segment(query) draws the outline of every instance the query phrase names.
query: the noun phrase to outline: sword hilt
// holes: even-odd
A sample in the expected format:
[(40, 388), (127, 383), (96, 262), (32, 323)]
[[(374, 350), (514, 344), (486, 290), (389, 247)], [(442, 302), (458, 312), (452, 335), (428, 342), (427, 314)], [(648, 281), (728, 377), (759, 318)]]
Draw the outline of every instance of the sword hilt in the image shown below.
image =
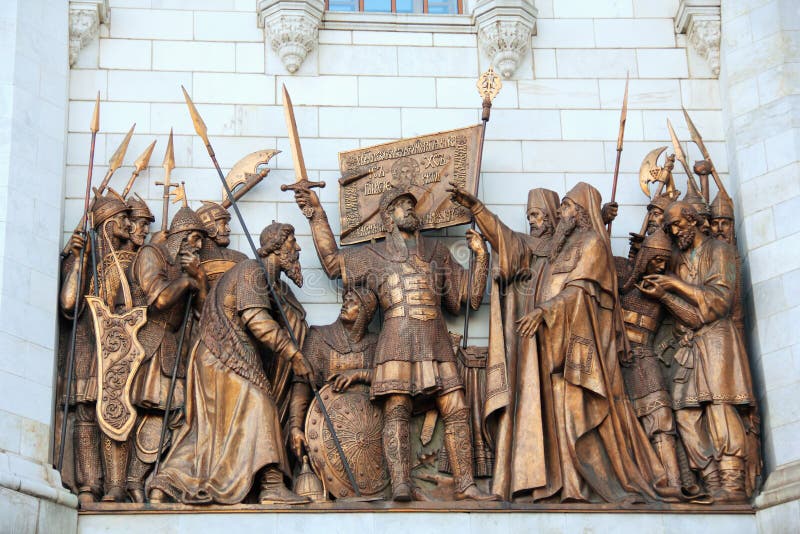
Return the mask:
[(285, 192), (286, 191), (309, 190), (312, 188), (324, 188), (327, 184), (323, 181), (315, 182), (307, 180), (302, 180), (291, 184), (282, 184), (280, 187), (281, 191)]

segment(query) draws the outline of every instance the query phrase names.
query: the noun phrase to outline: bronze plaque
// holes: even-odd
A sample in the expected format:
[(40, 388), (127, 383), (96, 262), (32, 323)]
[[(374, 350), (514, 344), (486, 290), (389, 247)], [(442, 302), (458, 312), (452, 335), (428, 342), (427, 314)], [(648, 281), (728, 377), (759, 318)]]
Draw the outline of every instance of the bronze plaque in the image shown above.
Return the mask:
[(477, 186), (479, 141), (482, 125), (474, 126), (376, 145), (339, 153), (340, 169), (343, 175), (340, 184), (341, 245), (348, 245), (383, 237), (385, 230), (379, 214), (380, 195), (399, 181), (410, 183), (412, 192), (417, 198), (417, 213), (423, 221), (421, 229), (443, 228), (469, 223), (472, 218), (468, 210), (450, 200), (450, 196), (446, 191), (451, 180), (475, 195)]

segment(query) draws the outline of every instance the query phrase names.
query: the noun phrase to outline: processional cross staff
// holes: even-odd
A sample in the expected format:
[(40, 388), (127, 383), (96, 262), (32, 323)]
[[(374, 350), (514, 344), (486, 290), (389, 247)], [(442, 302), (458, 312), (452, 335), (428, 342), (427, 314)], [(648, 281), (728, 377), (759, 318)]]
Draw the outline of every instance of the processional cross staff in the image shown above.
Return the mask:
[[(477, 169), (475, 191), (478, 192), (486, 127), (490, 117), (490, 113), (493, 99), (496, 97), (502, 87), (502, 83), (501, 79), (490, 65), (489, 69), (480, 76), (477, 85), (478, 92), (482, 99), (482, 127), (477, 152), (476, 165)], [(475, 266), (475, 253), (470, 249), (470, 255), (467, 286), (467, 296), (472, 294), (473, 277)], [(469, 331), (469, 321), (471, 305), (466, 305), (462, 341), (462, 349), (466, 349), (468, 345)], [(476, 225), (474, 216), (471, 223), (471, 230), (475, 231)]]
[[(252, 251), (254, 258), (259, 259), (258, 251), (237, 204), (236, 199), (228, 184), (217, 160), (215, 153), (208, 137), (207, 128), (197, 109), (183, 86), (181, 87), (196, 131), (203, 141), (217, 172), (228, 200), (235, 213)], [(315, 385), (310, 381), (312, 390), (321, 410), (349, 480), (357, 496), (361, 496), (360, 490), (329, 415)], [(270, 296), (275, 303), (281, 319), (296, 350), (300, 351), (301, 347), (294, 332), (290, 326), (281, 300), (278, 298), (266, 267), (263, 261), (258, 261), (265, 278)], [(294, 160), (302, 162), (302, 152), (294, 153), (295, 149), (299, 149), (299, 139), (295, 126), (294, 132), (290, 129), (290, 143), (292, 147)], [(315, 183), (307, 181), (307, 176), (298, 176), (298, 182), (294, 185), (295, 189), (300, 183), (307, 187), (322, 187), (324, 183)], [(287, 125), (290, 118), (291, 102), (288, 100), (287, 117)], [(285, 108), (287, 103), (285, 98), (284, 102)], [(292, 123), (295, 124), (291, 113)]]

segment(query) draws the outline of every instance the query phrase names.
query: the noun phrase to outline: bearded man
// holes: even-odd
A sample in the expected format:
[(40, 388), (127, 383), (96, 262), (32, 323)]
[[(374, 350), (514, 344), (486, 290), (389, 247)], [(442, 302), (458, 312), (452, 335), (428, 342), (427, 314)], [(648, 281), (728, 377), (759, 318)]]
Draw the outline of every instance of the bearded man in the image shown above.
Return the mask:
[(296, 190), (295, 197), (300, 208), (311, 208), (310, 224), (316, 248), (324, 269), (330, 278), (342, 278), (346, 287), (364, 285), (379, 296), (384, 322), (376, 347), (375, 368), (371, 389), (372, 398), (383, 403), (384, 418), (383, 445), (390, 473), (393, 498), (396, 502), (425, 498), (411, 482), (409, 428), (413, 401), (433, 398), (444, 422), (444, 442), (452, 467), (456, 499), (492, 500), (496, 497), (481, 492), (474, 483), (471, 428), (463, 383), (457, 371), (455, 356), (441, 308), (443, 303), (451, 313), (457, 313), (464, 302), (478, 310), (484, 292), (488, 267), (488, 254), (482, 239), (475, 231), (468, 235), (468, 245), (477, 254), (471, 295), (467, 294), (468, 275), (442, 242), (423, 238), (419, 231), (421, 220), (414, 211), (417, 201), (401, 173), (414, 173), (413, 166), (400, 159), (393, 168), (395, 185), (383, 194), (380, 201), (380, 214), (386, 230), (386, 238), (382, 242), (339, 250), (318, 197), (309, 190)]
[(195, 292), (194, 309), (200, 311), (207, 292), (207, 280), (201, 268), (198, 253), (202, 245), (204, 227), (194, 211), (184, 205), (174, 216), (165, 240), (143, 246), (131, 266), (130, 273), (134, 304), (147, 307), (147, 321), (137, 335), (145, 351), (145, 359), (139, 368), (132, 384), (132, 401), (139, 413), (139, 419), (133, 432), (133, 451), (129, 466), (127, 483), (129, 492), (134, 502), (144, 502), (144, 482), (159, 454), (158, 445), (173, 368), (177, 365), (177, 376), (171, 408), (173, 414), (179, 414), (184, 402), (185, 357), (187, 343), (183, 344), (182, 355), (177, 352), (178, 340), (189, 294)]
[(546, 482), (532, 491), (534, 500), (589, 501), (623, 502), (656, 499), (654, 485), (666, 486), (666, 477), (625, 395), (619, 360), (625, 348), (611, 249), (601, 214), (599, 192), (587, 183), (578, 183), (562, 200), (560, 211), (561, 218), (553, 236), (551, 251), (541, 277), (534, 309), (518, 321), (518, 333), (524, 337), (536, 336), (540, 365), (544, 450), (531, 460), (545, 463)]
[(93, 502), (103, 493), (102, 501), (124, 501), (126, 496), (125, 487), (125, 475), (128, 458), (128, 443), (116, 441), (98, 430), (96, 405), (98, 388), (97, 356), (95, 346), (92, 319), (84, 301), (85, 295), (98, 295), (110, 310), (115, 310), (121, 284), (126, 282), (125, 271), (135, 255), (127, 251), (131, 237), (128, 207), (120, 195), (110, 189), (106, 195), (96, 195), (90, 215), (96, 235), (97, 280), (99, 287), (95, 289), (95, 279), (90, 271), (90, 253), (84, 254), (83, 279), (78, 281), (78, 269), (81, 249), (86, 245), (83, 237), (76, 233), (70, 239), (70, 255), (66, 258), (62, 267), (62, 283), (60, 295), (60, 307), (65, 320), (62, 324), (60, 340), (61, 368), (59, 373), (61, 396), (65, 385), (66, 371), (65, 366), (67, 355), (72, 316), (75, 310), (76, 286), (80, 286), (76, 340), (74, 355), (74, 379), (68, 401), (74, 408), (72, 458), (65, 454), (62, 479), (76, 489), (81, 503)]
[[(187, 385), (186, 420), (158, 473), (149, 484), (151, 502), (161, 502), (167, 494), (181, 503), (213, 503), (232, 504), (242, 502), (249, 492), (257, 474), (261, 473), (259, 500), (262, 504), (302, 504), (310, 501), (286, 489), (283, 478), (291, 476), (286, 456), (277, 406), (258, 349), (266, 349), (272, 357), (289, 363), (297, 376), (308, 378), (311, 372), (308, 363), (287, 332), (269, 290), (271, 285), (281, 302), (291, 301), (295, 305), (284, 309), (290, 322), (298, 304), (288, 285), (279, 278), (285, 272), (298, 287), (303, 286), (297, 246), (292, 225), (273, 222), (261, 232), (257, 260), (245, 260), (226, 272), (209, 295), (199, 325), (201, 336), (191, 355)], [(268, 280), (259, 262), (263, 262), (268, 274)]]
[(688, 202), (678, 201), (670, 205), (665, 216), (665, 227), (679, 250), (679, 254), (673, 262), (675, 274), (654, 274), (646, 276), (641, 292), (659, 300), (675, 318), (674, 334), (678, 348), (674, 356), (676, 368), (671, 384), (673, 404), (679, 432), (686, 449), (691, 467), (700, 472), (708, 490), (717, 502), (746, 502), (750, 488), (744, 477), (748, 462), (760, 462), (759, 458), (748, 457), (747, 429), (744, 421), (756, 409), (751, 377), (745, 348), (731, 316), (737, 285), (736, 250), (726, 242), (711, 238), (701, 231), (703, 219)]
[[(481, 232), (492, 246), (495, 277), (492, 287), (489, 361), (486, 368), (496, 370), (487, 374), (486, 419), (496, 412), (497, 420), (495, 462), (491, 491), (507, 500), (544, 484), (544, 463), (530, 461), (531, 451), (541, 451), (543, 446), (539, 392), (539, 367), (535, 339), (518, 337), (514, 331), (516, 320), (533, 310), (542, 272), (546, 263), (554, 230), (558, 222), (558, 195), (554, 191), (538, 188), (529, 191), (526, 212), (530, 230), (528, 234), (514, 232), (472, 194), (452, 184), (450, 191), (453, 201), (471, 210)], [(492, 347), (505, 347), (504, 351), (493, 351)]]
[(228, 270), (238, 263), (247, 259), (246, 255), (236, 250), (228, 248), (230, 244), (230, 237), (231, 229), (229, 224), (231, 219), (230, 213), (220, 204), (208, 201), (204, 201), (201, 207), (197, 210), (197, 214), (205, 226), (207, 236), (204, 240), (200, 255), (201, 263), (208, 279), (210, 287), (214, 286), (219, 278)]
[(132, 251), (136, 252), (145, 244), (150, 232), (150, 226), (155, 220), (154, 216), (144, 200), (135, 192), (134, 196), (128, 199), (127, 203), (130, 209), (131, 232), (130, 247)]

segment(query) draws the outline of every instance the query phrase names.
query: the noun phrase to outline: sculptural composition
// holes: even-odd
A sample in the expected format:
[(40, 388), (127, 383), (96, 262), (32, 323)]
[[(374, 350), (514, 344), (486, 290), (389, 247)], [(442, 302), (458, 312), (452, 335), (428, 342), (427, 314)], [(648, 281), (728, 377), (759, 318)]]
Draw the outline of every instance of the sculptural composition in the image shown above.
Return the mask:
[[(147, 240), (154, 216), (140, 196), (124, 199), (149, 156), (140, 160), (123, 196), (107, 188), (110, 171), (90, 204), (87, 188), (85, 227), (71, 236), (63, 261), (59, 302), (64, 318), (60, 345), (57, 447), (62, 478), (88, 508), (95, 501), (194, 505), (251, 503), (266, 506), (313, 506), (312, 502), (385, 501), (402, 508), (407, 501), (463, 500), (478, 508), (495, 499), (534, 506), (607, 503), (621, 507), (692, 503), (700, 506), (747, 503), (758, 488), (761, 466), (759, 419), (745, 346), (741, 270), (734, 230), (734, 207), (688, 114), (689, 129), (704, 158), (690, 168), (670, 124), (674, 153), (658, 164), (667, 147), (654, 148), (642, 163), (639, 182), (649, 201), (641, 229), (632, 229), (628, 257), (613, 257), (608, 230), (619, 208), (583, 181), (564, 193), (532, 187), (526, 207), (529, 232), (515, 232), (475, 195), (483, 134), (496, 85), (484, 99), (484, 125), (350, 151), (341, 157), (342, 247), (313, 188), (326, 184), (308, 181), (290, 99), (283, 93), (297, 182), (286, 185), (308, 223), (320, 264), (328, 278), (341, 282), (342, 309), (333, 324), (308, 326), (303, 306), (283, 277), (301, 288), (303, 276), (294, 226), (276, 221), (264, 226), (250, 256), (230, 247), (231, 208), (247, 232), (236, 202), (267, 174), (262, 168), (276, 151), (258, 151), (238, 162), (226, 182), (196, 108), (185, 94), (196, 127), (225, 186), (223, 202), (204, 201), (196, 212), (190, 209), (185, 186), (173, 192), (171, 140), (167, 149), (161, 231)], [(480, 309), (490, 280), (489, 347), (473, 347), (448, 330), (445, 315)], [(420, 230), (458, 225), (472, 219), (476, 225), (458, 245)], [(674, 171), (678, 161), (686, 173), (686, 194), (680, 201)], [(171, 196), (184, 202), (168, 222)], [(469, 262), (457, 260), (457, 247), (470, 252)], [(719, 192), (709, 204), (711, 176)]]

